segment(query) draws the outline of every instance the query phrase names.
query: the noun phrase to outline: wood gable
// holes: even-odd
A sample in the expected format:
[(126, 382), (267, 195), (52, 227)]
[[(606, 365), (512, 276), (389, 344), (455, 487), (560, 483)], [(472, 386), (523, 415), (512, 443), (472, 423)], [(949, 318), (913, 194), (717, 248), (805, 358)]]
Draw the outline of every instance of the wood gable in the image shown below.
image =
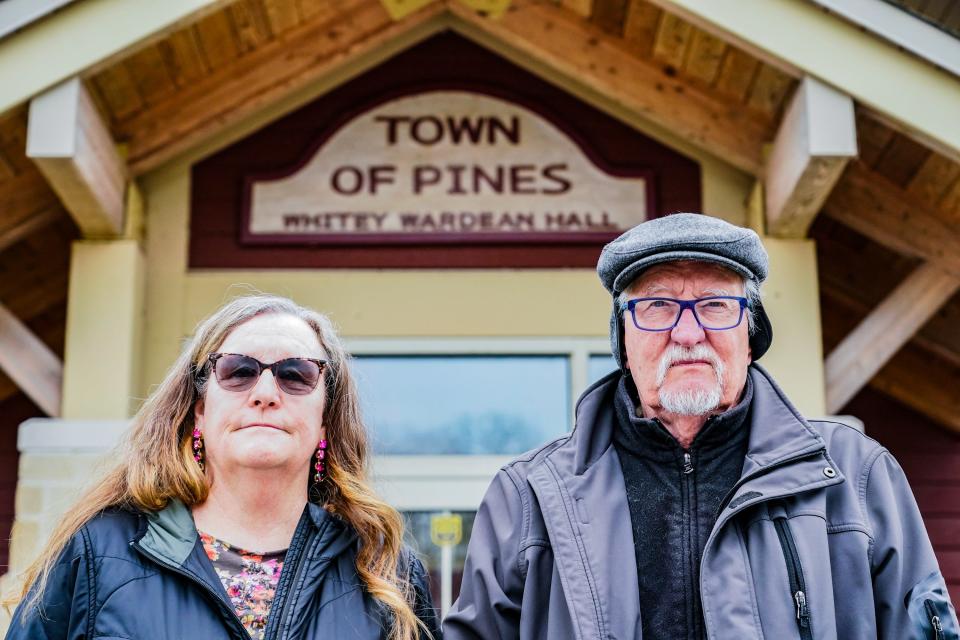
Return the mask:
[[(493, 19), (456, 0), (436, 0), (395, 21), (379, 0), (235, 0), (223, 3), (86, 71), (80, 78), (113, 142), (123, 147), (126, 169), (134, 178), (207, 140), (215, 133), (307, 87), (323, 83), (332, 87), (432, 34), (450, 29), (504, 53), (535, 73), (595, 95), (633, 117), (655, 123), (763, 181), (779, 170), (764, 151), (785, 133), (784, 116), (804, 78), (787, 64), (774, 64), (647, 0), (513, 0), (503, 15)], [(810, 175), (827, 166), (830, 179), (791, 183), (789, 193), (814, 194), (802, 221), (818, 244), (825, 347), (834, 348), (915, 269), (925, 264), (960, 278), (960, 164), (894, 127), (873, 108), (855, 104), (856, 160), (834, 161), (809, 153)], [(81, 234), (41, 171), (25, 154), (29, 112), (23, 103), (0, 117), (0, 303), (55, 353), (62, 352), (70, 242)], [(954, 327), (960, 318), (960, 300), (944, 292), (942, 303), (914, 322), (921, 329), (888, 348), (891, 358), (863, 381), (954, 430), (960, 431), (960, 399), (943, 380), (960, 380), (960, 341)], [(0, 375), (0, 401), (19, 392), (8, 376)]]

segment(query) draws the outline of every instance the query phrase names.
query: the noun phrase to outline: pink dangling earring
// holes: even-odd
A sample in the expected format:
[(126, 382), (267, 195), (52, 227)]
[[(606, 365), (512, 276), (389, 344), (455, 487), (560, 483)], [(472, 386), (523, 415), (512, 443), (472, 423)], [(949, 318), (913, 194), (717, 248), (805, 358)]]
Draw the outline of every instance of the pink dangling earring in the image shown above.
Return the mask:
[(325, 471), (325, 454), (328, 444), (326, 439), (321, 439), (316, 452), (316, 457), (314, 481), (318, 484), (324, 480), (326, 476)]
[(199, 429), (195, 427), (193, 433), (193, 444), (194, 458), (198, 465), (201, 471), (204, 471), (203, 452), (203, 440), (202, 433)]

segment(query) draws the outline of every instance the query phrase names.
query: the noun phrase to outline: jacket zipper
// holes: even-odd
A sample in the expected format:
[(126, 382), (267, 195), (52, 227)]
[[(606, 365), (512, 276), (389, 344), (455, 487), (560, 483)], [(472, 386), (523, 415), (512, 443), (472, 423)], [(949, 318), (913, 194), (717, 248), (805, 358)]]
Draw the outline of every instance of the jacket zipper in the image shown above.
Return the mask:
[(788, 522), (786, 518), (775, 518), (774, 523), (787, 567), (790, 589), (793, 597), (800, 636), (802, 640), (813, 640), (812, 631), (810, 627), (810, 615), (805, 592), (805, 581), (799, 555)]
[[(318, 544), (328, 524), (326, 521), (319, 531), (313, 532), (313, 527), (304, 520), (301, 520), (294, 534), (291, 546), (287, 553), (287, 559), (294, 553), (295, 559), (293, 576), (291, 580), (285, 582), (285, 575), (289, 565), (285, 562), (269, 614), (267, 625), (264, 631), (264, 637), (268, 640), (280, 640), (284, 623), (291, 600), (290, 593), (291, 588), (297, 584), (304, 565), (313, 547)], [(299, 537), (301, 527), (307, 527), (306, 532)], [(303, 540), (298, 546), (294, 543), (299, 539)], [(280, 604), (279, 611), (273, 606)]]
[[(720, 529), (717, 525), (720, 521), (720, 516), (726, 508), (730, 500), (741, 487), (748, 482), (781, 467), (809, 458), (821, 455), (824, 450), (819, 449), (781, 460), (769, 466), (757, 470), (747, 476), (741, 478), (727, 493), (720, 505), (715, 515), (715, 522), (714, 527), (709, 536), (701, 558), (701, 581), (703, 578), (702, 568), (715, 537)], [(762, 502), (774, 499), (779, 496), (766, 497)], [(737, 513), (735, 511), (728, 519)], [(701, 583), (701, 594), (703, 593)], [(726, 519), (722, 524), (726, 523)]]
[[(692, 474), (694, 470), (692, 456), (688, 451), (683, 451), (681, 473), (682, 495), (684, 496), (683, 505), (683, 517), (685, 521), (684, 541), (686, 547), (684, 557), (688, 560), (684, 563), (689, 565), (688, 569), (691, 585), (696, 579), (696, 568), (691, 560), (693, 556), (696, 535), (694, 530), (696, 518), (693, 506), (693, 479)], [(692, 632), (699, 637), (696, 621), (696, 604), (691, 601), (687, 604), (688, 611), (686, 613), (688, 633)]]
[(321, 538), (322, 532), (318, 532), (311, 539), (309, 533), (306, 534), (308, 539), (303, 542), (303, 551), (299, 553), (294, 569), (292, 581), (287, 584), (287, 588), (284, 594), (285, 597), (280, 610), (277, 615), (276, 632), (272, 637), (275, 639), (281, 638), (282, 628), (292, 598), (289, 597), (289, 590), (297, 584), (303, 568), (306, 563), (306, 558), (311, 555), (312, 547), (314, 547)]
[(932, 629), (934, 633), (932, 640), (943, 640), (944, 638), (942, 624), (939, 616), (938, 615), (933, 601), (927, 598), (924, 602), (924, 606), (931, 624)]
[(234, 631), (240, 634), (237, 638), (249, 639), (249, 634), (234, 610), (228, 603), (224, 601), (223, 597), (205, 582), (194, 574), (154, 554), (138, 543), (132, 543), (135, 549), (156, 563), (200, 586), (208, 595), (216, 601), (223, 611), (227, 612), (226, 620), (235, 627)]

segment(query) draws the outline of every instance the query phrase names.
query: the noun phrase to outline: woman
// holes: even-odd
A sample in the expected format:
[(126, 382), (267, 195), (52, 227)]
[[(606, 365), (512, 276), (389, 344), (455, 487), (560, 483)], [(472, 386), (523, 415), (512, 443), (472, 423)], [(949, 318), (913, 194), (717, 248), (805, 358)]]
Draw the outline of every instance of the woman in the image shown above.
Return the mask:
[(339, 638), (406, 640), (441, 637), (423, 566), (402, 544), (402, 520), (396, 511), (378, 499), (366, 484), (367, 442), (346, 354), (327, 318), (282, 297), (252, 296), (232, 301), (201, 324), (186, 350), (136, 417), (111, 471), (69, 511), (39, 558), (27, 571), (25, 587), (6, 638), (262, 639)]

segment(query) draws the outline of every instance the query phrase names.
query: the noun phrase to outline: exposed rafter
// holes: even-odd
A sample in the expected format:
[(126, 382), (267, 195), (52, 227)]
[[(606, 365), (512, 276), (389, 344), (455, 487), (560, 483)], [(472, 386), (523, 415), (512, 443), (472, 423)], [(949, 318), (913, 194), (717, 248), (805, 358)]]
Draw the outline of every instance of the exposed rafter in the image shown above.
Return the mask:
[(448, 8), (462, 23), (452, 25), (469, 37), (485, 41), (491, 40), (520, 54), (520, 61), (541, 68), (545, 66), (573, 82), (581, 84), (632, 112), (713, 153), (748, 173), (759, 174), (762, 166), (762, 145), (774, 136), (774, 123), (755, 113), (747, 110), (738, 102), (728, 101), (666, 72), (658, 66), (638, 58), (628, 43), (571, 11), (543, 0), (514, 0), (509, 11), (498, 20), (492, 20), (465, 9), (455, 1)]
[(63, 368), (60, 359), (11, 312), (0, 304), (0, 367), (48, 416), (58, 416), (60, 412)]
[(834, 413), (840, 410), (889, 360), (960, 288), (960, 279), (929, 263), (921, 266), (894, 290), (830, 353), (825, 362), (825, 387), (828, 412)]
[(0, 188), (0, 251), (48, 225), (63, 214), (58, 202), (41, 175), (34, 170), (24, 173), (4, 183)]
[(82, 81), (75, 77), (32, 99), (30, 106), (27, 137), (27, 156), (33, 160), (72, 216), (85, 237), (98, 238), (116, 237), (122, 233), (123, 225), (126, 167), (113, 142), (108, 125), (101, 117)]
[(900, 253), (921, 258), (960, 278), (960, 229), (938, 212), (927, 207), (860, 161), (851, 162), (841, 180), (828, 199), (825, 210), (828, 215), (873, 240)]
[[(750, 10), (744, 10), (743, 3), (711, 0), (650, 0), (655, 4), (679, 16), (795, 76), (808, 74), (847, 91), (856, 101), (920, 142), (960, 162), (960, 129), (956, 125), (956, 115), (960, 110), (960, 82), (957, 78), (902, 50), (897, 46), (823, 10), (813, 3), (790, 0), (766, 0), (750, 3)], [(830, 46), (811, 46), (811, 36), (814, 32), (819, 42), (829, 42)], [(896, 78), (896, 90), (891, 90), (890, 78)], [(876, 71), (870, 74), (862, 71), (868, 66)]]
[(128, 161), (134, 174), (150, 170), (180, 152), (197, 144), (230, 123), (236, 122), (314, 82), (346, 68), (358, 69), (356, 61), (366, 54), (388, 55), (391, 45), (413, 42), (449, 25), (467, 37), (516, 53), (513, 60), (542, 71), (545, 64), (551, 71), (607, 97), (614, 104), (662, 126), (751, 173), (761, 172), (763, 143), (773, 138), (776, 125), (763, 115), (743, 109), (742, 104), (667, 73), (656, 64), (636, 58), (630, 44), (570, 10), (541, 0), (513, 0), (508, 11), (497, 20), (484, 16), (456, 0), (432, 4), (395, 23), (378, 0), (348, 0), (339, 4), (337, 13), (304, 23), (211, 74), (174, 92), (116, 124), (116, 135), (129, 142)]
[(345, 0), (337, 3), (335, 13), (324, 12), (275, 38), (242, 58), (221, 66), (213, 73), (187, 86), (117, 125), (117, 136), (128, 141), (128, 164), (136, 175), (156, 167), (177, 154), (198, 144), (226, 126), (239, 122), (265, 107), (280, 101), (322, 78), (332, 76), (366, 55), (388, 57), (401, 42), (409, 44), (441, 28), (434, 20), (444, 9), (442, 4), (435, 3), (394, 22), (379, 0)]
[(787, 109), (774, 143), (765, 174), (766, 228), (769, 234), (782, 237), (803, 238), (851, 158), (857, 155), (857, 143), (853, 100), (849, 97), (808, 76), (802, 80)]
[[(960, 366), (953, 360), (937, 357), (915, 341), (911, 341), (891, 357), (869, 382), (869, 386), (885, 394), (918, 412), (931, 418), (954, 432), (960, 433), (960, 396), (955, 392), (960, 384)], [(840, 313), (858, 313), (858, 308), (847, 304), (846, 300), (829, 295), (825, 299), (823, 332), (826, 338), (836, 341), (845, 329), (837, 323)]]

